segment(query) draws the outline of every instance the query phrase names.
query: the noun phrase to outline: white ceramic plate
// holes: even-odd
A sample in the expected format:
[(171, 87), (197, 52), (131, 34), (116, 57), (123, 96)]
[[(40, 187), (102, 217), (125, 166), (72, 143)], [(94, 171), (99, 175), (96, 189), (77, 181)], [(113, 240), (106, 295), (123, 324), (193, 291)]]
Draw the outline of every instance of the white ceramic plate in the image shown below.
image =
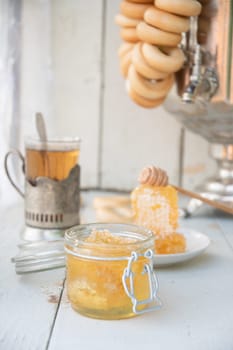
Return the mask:
[(163, 266), (175, 264), (183, 262), (191, 259), (199, 255), (206, 250), (210, 243), (210, 239), (205, 235), (199, 232), (192, 229), (186, 228), (179, 228), (178, 232), (183, 234), (185, 236), (186, 240), (187, 247), (186, 252), (182, 253), (174, 254), (161, 254), (155, 255), (154, 260), (154, 266)]

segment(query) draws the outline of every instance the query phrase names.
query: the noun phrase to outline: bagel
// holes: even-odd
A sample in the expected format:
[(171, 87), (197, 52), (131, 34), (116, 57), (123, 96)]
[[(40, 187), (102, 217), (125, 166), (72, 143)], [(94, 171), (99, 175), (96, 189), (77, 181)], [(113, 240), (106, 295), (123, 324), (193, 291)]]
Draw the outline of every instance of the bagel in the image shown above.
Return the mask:
[(173, 75), (169, 75), (168, 77), (163, 80), (158, 81), (154, 80), (149, 80), (143, 77), (138, 73), (137, 72), (132, 64), (131, 64), (128, 71), (128, 79), (133, 90), (139, 95), (149, 100), (154, 100), (164, 98), (167, 94), (172, 86), (174, 81), (174, 77)]
[(131, 196), (118, 195), (115, 195), (111, 196), (98, 196), (94, 198), (93, 202), (93, 206), (96, 210), (97, 209), (105, 207), (110, 207), (129, 206), (130, 208), (130, 202), (131, 204), (130, 197)]
[(140, 21), (139, 19), (135, 19), (127, 17), (121, 14), (117, 14), (115, 17), (115, 23), (120, 26), (123, 27), (136, 27), (136, 26)]
[(106, 223), (132, 223), (133, 221), (133, 215), (131, 211), (131, 209), (122, 207), (104, 207), (96, 210), (96, 220), (97, 222)]
[(126, 41), (131, 43), (135, 43), (139, 41), (139, 39), (137, 33), (136, 28), (122, 28), (120, 31), (120, 35), (122, 39)]
[[(115, 18), (115, 22), (121, 27), (120, 34), (121, 38), (125, 41), (120, 47), (118, 51), (118, 55), (120, 59), (120, 67), (122, 75), (126, 78), (126, 85), (128, 93), (132, 100), (139, 105), (146, 108), (153, 108), (163, 103), (173, 84), (174, 80), (174, 73), (180, 70), (184, 64), (185, 60), (184, 52), (178, 47), (181, 42), (182, 34), (190, 30), (190, 17), (199, 15), (202, 10), (201, 1), (205, 4), (207, 0), (122, 0), (120, 7), (120, 13)], [(206, 22), (199, 20), (201, 31), (197, 34), (199, 42), (204, 42), (206, 38), (205, 32)], [(208, 5), (206, 10), (208, 13)]]
[(132, 100), (137, 104), (142, 107), (147, 108), (153, 108), (158, 106), (162, 104), (165, 99), (166, 98), (154, 99), (156, 100), (147, 99), (139, 95), (134, 91), (130, 85), (129, 81), (127, 81), (127, 91)]
[(125, 0), (125, 1), (133, 3), (146, 4), (153, 4), (154, 2), (154, 0)]
[(125, 42), (121, 44), (118, 50), (118, 54), (119, 58), (123, 57), (126, 53), (134, 48), (134, 44), (132, 43)]
[(125, 55), (121, 57), (120, 62), (120, 70), (123, 77), (126, 78), (127, 76), (129, 67), (132, 61), (132, 50), (128, 51)]
[(153, 44), (173, 47), (178, 45), (180, 43), (181, 39), (181, 35), (176, 33), (173, 33), (165, 32), (148, 24), (144, 22), (140, 22), (137, 26), (137, 30), (136, 31), (139, 39), (148, 43)]
[(164, 79), (168, 74), (157, 70), (150, 66), (145, 59), (142, 53), (142, 43), (140, 42), (135, 45), (133, 50), (132, 53), (132, 62), (137, 72), (141, 74), (143, 76), (149, 79)]
[(115, 196), (111, 196), (95, 197), (93, 201), (93, 206), (95, 210), (96, 214), (96, 218), (98, 222), (131, 222), (133, 218), (133, 216), (130, 204), (131, 203), (130, 198), (130, 196), (117, 195)]
[(194, 0), (155, 0), (154, 3), (156, 7), (167, 12), (183, 16), (197, 16), (200, 14), (202, 7), (200, 3), (198, 1)]
[(126, 1), (122, 1), (120, 5), (120, 12), (125, 16), (130, 18), (142, 20), (143, 18), (144, 13), (147, 8), (151, 6), (151, 4), (133, 3)]
[(166, 31), (174, 33), (179, 33), (186, 32), (188, 31), (190, 26), (190, 22), (188, 18), (183, 17), (172, 14), (158, 9), (154, 6), (147, 9), (144, 14), (144, 19), (146, 23), (164, 31)]
[(183, 51), (179, 48), (175, 47), (175, 48), (164, 47), (161, 49), (153, 45), (152, 45), (145, 43), (142, 46), (142, 52), (146, 60), (151, 67), (165, 73), (173, 73), (177, 71), (182, 68), (183, 64), (184, 64), (185, 58)]

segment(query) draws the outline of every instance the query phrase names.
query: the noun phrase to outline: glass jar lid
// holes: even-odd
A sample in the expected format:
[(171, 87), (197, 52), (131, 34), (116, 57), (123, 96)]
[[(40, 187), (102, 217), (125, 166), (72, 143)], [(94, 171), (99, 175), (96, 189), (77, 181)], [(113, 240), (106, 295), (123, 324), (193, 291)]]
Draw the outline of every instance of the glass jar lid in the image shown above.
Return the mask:
[(10, 260), (15, 264), (15, 270), (17, 274), (24, 274), (33, 272), (37, 272), (47, 270), (58, 268), (65, 267), (65, 261), (64, 242), (63, 238), (58, 240), (53, 240), (49, 241), (43, 240), (31, 242), (25, 242), (18, 245), (19, 250), (19, 254)]
[[(147, 229), (136, 225), (126, 224), (118, 224), (92, 223), (94, 224), (79, 225), (68, 229), (65, 234), (65, 249), (67, 253), (77, 256), (90, 259), (116, 260), (127, 259), (133, 250), (136, 252), (144, 251), (153, 247), (155, 238), (153, 232)], [(93, 232), (111, 234), (111, 239), (107, 235), (105, 239), (88, 240), (90, 236)]]

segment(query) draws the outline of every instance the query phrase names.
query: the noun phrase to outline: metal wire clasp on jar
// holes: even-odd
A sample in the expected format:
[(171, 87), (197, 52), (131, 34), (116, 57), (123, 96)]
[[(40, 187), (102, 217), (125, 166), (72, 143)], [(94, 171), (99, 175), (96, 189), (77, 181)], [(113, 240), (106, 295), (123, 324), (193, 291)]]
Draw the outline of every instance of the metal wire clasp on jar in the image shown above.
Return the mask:
[(133, 225), (119, 224), (89, 224), (74, 227), (66, 231), (65, 236), (65, 249), (67, 256), (67, 287), (68, 297), (73, 308), (80, 313), (89, 317), (105, 319), (118, 319), (132, 317), (136, 315), (157, 309), (161, 307), (161, 302), (157, 295), (158, 287), (157, 279), (153, 271), (153, 259), (154, 236), (152, 232), (144, 228)]

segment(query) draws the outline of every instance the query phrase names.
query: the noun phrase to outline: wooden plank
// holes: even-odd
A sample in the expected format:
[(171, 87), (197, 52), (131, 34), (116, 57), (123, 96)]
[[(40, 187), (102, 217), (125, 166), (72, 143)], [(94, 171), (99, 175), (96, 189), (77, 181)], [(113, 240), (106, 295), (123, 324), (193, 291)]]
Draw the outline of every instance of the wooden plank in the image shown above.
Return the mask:
[(54, 127), (54, 121), (52, 113), (53, 109), (52, 94), (52, 75), (53, 73), (51, 63), (51, 35), (50, 6), (49, 2), (43, 2), (22, 0), (21, 35), (21, 80), (20, 89), (21, 93), (20, 97), (21, 107), (21, 114), (23, 130), (24, 135), (20, 135), (22, 136), (35, 134), (35, 125), (34, 116), (36, 112), (40, 112), (44, 114), (49, 133)]
[(172, 182), (177, 183), (178, 179), (179, 133), (180, 127), (173, 117), (166, 112), (162, 107), (151, 110), (144, 109), (136, 105), (131, 101), (126, 92), (124, 79), (120, 76), (117, 52), (120, 42), (119, 29), (114, 23), (114, 17), (119, 11), (120, 0), (116, 1), (107, 0), (105, 57), (104, 108), (103, 122), (102, 169), (102, 187), (121, 189), (130, 189), (136, 184), (139, 171), (144, 166), (150, 164), (154, 164), (163, 168), (167, 169)]
[(228, 242), (232, 249), (233, 249), (233, 216), (225, 215), (222, 213), (221, 219), (219, 219), (217, 220), (219, 225), (226, 240)]
[(15, 274), (14, 266), (9, 260), (18, 253), (17, 245), (19, 242), (19, 234), (23, 224), (23, 212), (22, 207), (16, 207), (12, 206), (1, 210), (0, 219), (1, 244), (0, 247), (0, 342), (0, 348), (6, 350), (19, 349), (17, 350), (45, 349), (46, 344), (49, 337), (50, 331), (56, 311), (64, 277), (64, 269), (50, 271), (20, 276)]
[(54, 115), (56, 119), (56, 129), (62, 135), (80, 136), (83, 140), (81, 147), (82, 182), (82, 186), (97, 186), (98, 162), (99, 134), (99, 110), (101, 79), (101, 50), (102, 40), (101, 36), (102, 20), (102, 1), (93, 1), (90, 8), (90, 2), (71, 0), (67, 1), (59, 0), (52, 0), (51, 5), (51, 20), (52, 24), (51, 41), (52, 49), (53, 83)]
[(66, 348), (82, 348), (100, 350), (110, 349), (115, 350), (132, 348), (138, 350), (146, 346), (167, 350), (172, 348), (182, 350), (191, 349), (195, 350), (232, 349), (233, 345), (232, 327), (233, 319), (233, 314), (228, 312), (233, 308), (232, 292), (233, 288), (232, 271), (233, 255), (231, 249), (224, 239), (215, 217), (215, 212), (208, 210), (201, 210), (199, 217), (182, 220), (181, 225), (194, 228), (208, 235), (211, 240), (211, 244), (206, 253), (195, 259), (180, 265), (163, 268), (157, 271), (160, 284), (160, 295), (163, 301), (163, 308), (157, 312), (146, 314), (136, 318), (122, 321), (101, 321), (83, 317), (71, 309), (64, 292), (50, 343), (49, 350), (62, 350)]
[(185, 135), (184, 150), (184, 154), (183, 167), (184, 165), (183, 174), (183, 187), (191, 190), (193, 189), (209, 176), (214, 174), (216, 170), (216, 163), (209, 157), (208, 152), (208, 142), (198, 135), (191, 132), (187, 130)]
[(99, 108), (101, 77), (101, 49), (102, 1), (94, 1), (92, 5), (85, 1), (70, 0), (66, 1), (61, 0), (43, 1), (30, 1), (24, 0), (22, 15), (22, 32), (21, 111), (24, 121), (24, 132), (31, 135), (35, 130), (33, 117), (36, 111), (40, 111), (45, 115), (48, 128), (48, 135), (53, 136), (78, 136), (82, 138), (81, 153), (82, 177), (82, 186), (97, 186), (99, 135)]
[[(20, 2), (10, 2), (6, 0), (0, 0), (0, 31), (1, 35), (0, 58), (0, 126), (0, 141), (1, 159), (0, 176), (1, 180), (0, 185), (0, 195), (1, 203), (11, 203), (12, 200), (18, 197), (17, 193), (10, 184), (6, 176), (3, 165), (3, 158), (9, 149), (9, 147), (18, 147), (19, 140), (20, 120), (18, 114), (18, 96), (18, 77), (20, 42), (19, 27), (20, 29)], [(17, 170), (15, 166), (14, 166), (13, 170)]]

